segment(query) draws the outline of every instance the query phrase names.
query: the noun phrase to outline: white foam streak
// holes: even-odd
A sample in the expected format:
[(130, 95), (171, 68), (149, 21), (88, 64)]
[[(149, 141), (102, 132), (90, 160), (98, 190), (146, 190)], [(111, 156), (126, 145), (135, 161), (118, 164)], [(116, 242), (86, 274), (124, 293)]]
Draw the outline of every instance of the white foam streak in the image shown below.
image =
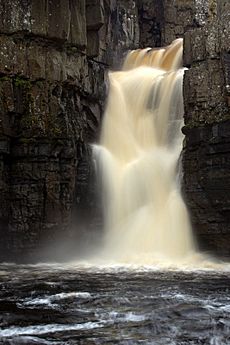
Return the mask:
[(28, 306), (39, 306), (56, 307), (58, 302), (62, 300), (69, 299), (89, 299), (91, 296), (91, 294), (87, 292), (71, 292), (67, 293), (61, 293), (53, 295), (48, 296), (44, 296), (35, 298), (30, 298), (26, 299), (23, 303), (23, 305)]
[(25, 327), (15, 327), (15, 326), (0, 330), (0, 337), (10, 337), (24, 335), (45, 335), (45, 334), (61, 332), (66, 331), (70, 331), (87, 330), (92, 329), (99, 328), (104, 326), (104, 323), (100, 322), (85, 322), (87, 323), (71, 324), (57, 324), (37, 325)]

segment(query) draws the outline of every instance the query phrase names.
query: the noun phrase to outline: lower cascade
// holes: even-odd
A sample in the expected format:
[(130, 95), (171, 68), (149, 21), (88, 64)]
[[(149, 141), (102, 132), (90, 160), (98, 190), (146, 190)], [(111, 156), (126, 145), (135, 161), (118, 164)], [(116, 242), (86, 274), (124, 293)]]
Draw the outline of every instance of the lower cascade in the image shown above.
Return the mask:
[(180, 158), (183, 140), (183, 135), (181, 129), (183, 125), (183, 98), (182, 91), (184, 70), (182, 66), (183, 43), (182, 39), (177, 39), (170, 46), (160, 49), (153, 49), (149, 48), (132, 51), (126, 57), (122, 71), (109, 73), (110, 86), (106, 112), (103, 120), (100, 144), (94, 146), (94, 152), (98, 163), (102, 181), (102, 189), (104, 208), (104, 223), (105, 231), (104, 254), (116, 260), (124, 262), (150, 263), (167, 260), (177, 263), (196, 251), (192, 235), (188, 213), (181, 194), (180, 181), (181, 172), (180, 165)]

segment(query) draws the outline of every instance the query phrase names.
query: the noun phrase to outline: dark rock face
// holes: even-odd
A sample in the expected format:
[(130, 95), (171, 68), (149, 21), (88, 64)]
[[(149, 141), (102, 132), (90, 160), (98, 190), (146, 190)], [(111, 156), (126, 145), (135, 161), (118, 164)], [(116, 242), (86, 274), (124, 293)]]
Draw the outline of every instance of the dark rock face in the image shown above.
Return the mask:
[(230, 236), (229, 232), (230, 216), (230, 171), (229, 167), (230, 155), (230, 121), (218, 122), (220, 123), (209, 124), (202, 127), (195, 127), (185, 131), (186, 135), (186, 147), (184, 157), (185, 184), (186, 188), (188, 205), (192, 214), (193, 227), (198, 239), (201, 249), (223, 256), (229, 256), (229, 244)]
[(191, 214), (194, 230), (201, 248), (223, 257), (230, 256), (230, 150), (230, 95), (229, 90), (230, 72), (230, 5), (229, 1), (222, 0), (218, 1), (206, 1), (206, 17), (199, 27), (186, 32), (185, 39), (184, 62), (190, 69), (185, 73), (184, 90), (185, 112), (185, 125), (184, 132), (186, 136), (184, 154), (184, 180), (187, 199)]
[[(137, 13), (137, 7), (133, 1), (73, 0), (62, 1), (46, 0), (7, 1), (0, 0), (1, 17), (0, 22), (0, 191), (1, 195), (0, 212), (0, 260), (39, 260), (39, 253), (46, 246), (51, 248), (58, 238), (70, 242), (74, 242), (73, 246), (76, 251), (79, 232), (90, 231), (93, 222), (99, 224), (100, 213), (97, 209), (95, 186), (90, 182), (94, 173), (91, 157), (91, 149), (89, 145), (98, 138), (99, 126), (104, 106), (106, 78), (106, 71), (110, 62), (120, 63), (121, 54), (130, 47), (134, 48), (139, 40), (139, 31)], [(83, 223), (82, 218), (87, 218), (89, 222)], [(45, 260), (45, 253), (40, 254)]]
[[(189, 69), (185, 75), (184, 90), (185, 110), (184, 187), (195, 231), (202, 248), (224, 256), (230, 256), (229, 199), (230, 178), (229, 174), (230, 90), (230, 44), (229, 39), (230, 5), (228, 0), (65, 0), (24, 0), (0, 1), (0, 196), (0, 260), (36, 260), (62, 254), (79, 251), (82, 246), (81, 237), (95, 239), (94, 232), (101, 228), (100, 192), (95, 185), (95, 172), (90, 144), (97, 140), (104, 106), (107, 82), (106, 72), (109, 67), (119, 68), (123, 56), (127, 50), (143, 46), (160, 46), (168, 44), (177, 37), (185, 37), (184, 63)], [(54, 244), (59, 241), (63, 244), (61, 250)], [(49, 249), (44, 253), (44, 246)]]
[(202, 16), (203, 5), (200, 10), (194, 3), (194, 0), (140, 0), (139, 3), (139, 12), (140, 34), (140, 42), (142, 47), (153, 46), (159, 47), (170, 44), (175, 38), (183, 37), (184, 33), (198, 24), (199, 18), (200, 16), (205, 18), (205, 14)]

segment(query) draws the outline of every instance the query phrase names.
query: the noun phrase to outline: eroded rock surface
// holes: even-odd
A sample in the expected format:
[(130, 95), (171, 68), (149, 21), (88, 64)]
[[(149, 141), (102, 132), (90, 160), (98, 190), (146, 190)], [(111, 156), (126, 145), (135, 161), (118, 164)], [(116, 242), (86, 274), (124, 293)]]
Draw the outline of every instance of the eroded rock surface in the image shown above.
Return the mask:
[[(93, 222), (99, 223), (100, 213), (95, 197), (96, 192), (90, 183), (93, 173), (90, 144), (97, 139), (100, 121), (103, 112), (106, 89), (107, 70), (110, 64), (120, 63), (123, 52), (130, 48), (135, 48), (139, 39), (139, 30), (136, 4), (132, 1), (74, 0), (61, 1), (47, 0), (38, 1), (32, 0), (21, 1), (17, 0), (10, 1), (0, 0), (1, 15), (0, 24), (0, 191), (1, 195), (0, 214), (0, 259), (33, 260), (38, 258), (37, 253), (45, 247), (55, 247), (56, 239), (64, 238), (76, 250), (79, 233), (90, 232)], [(88, 220), (87, 224), (82, 224), (83, 214)]]
[(229, 174), (230, 88), (230, 44), (229, 39), (230, 5), (228, 0), (71, 0), (64, 1), (44, 0), (0, 0), (0, 196), (0, 259), (36, 260), (38, 251), (44, 259), (44, 252), (39, 252), (46, 246), (50, 249), (58, 239), (64, 238), (72, 245), (63, 246), (65, 252), (76, 251), (82, 235), (93, 237), (93, 230), (101, 228), (101, 208), (97, 199), (96, 186), (89, 181), (95, 180), (95, 171), (92, 164), (90, 143), (97, 141), (106, 92), (108, 67), (119, 68), (123, 56), (127, 50), (143, 46), (159, 46), (168, 44), (177, 37), (185, 36), (184, 63), (190, 69), (186, 72), (184, 85), (186, 137), (184, 153), (184, 182), (187, 201), (191, 211), (194, 228), (202, 248), (210, 250), (222, 255), (230, 256), (229, 199), (230, 178)]
[(230, 72), (230, 2), (225, 0), (215, 1), (205, 1), (207, 18), (202, 21), (200, 26), (185, 33), (184, 63), (189, 69), (185, 74), (184, 90), (185, 112), (185, 125), (184, 132), (186, 136), (184, 155), (184, 180), (188, 204), (191, 211), (193, 226), (201, 248), (221, 256), (230, 256), (230, 95), (229, 90)]

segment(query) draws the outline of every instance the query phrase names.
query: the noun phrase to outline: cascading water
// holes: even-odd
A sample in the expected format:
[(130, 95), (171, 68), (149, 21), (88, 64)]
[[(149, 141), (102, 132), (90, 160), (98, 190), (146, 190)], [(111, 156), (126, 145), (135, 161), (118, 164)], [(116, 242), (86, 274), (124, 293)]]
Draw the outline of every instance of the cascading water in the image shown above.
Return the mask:
[(177, 39), (169, 46), (163, 49), (146, 49), (133, 51), (129, 53), (124, 63), (122, 71), (109, 73), (110, 88), (107, 107), (103, 121), (100, 145), (96, 145), (94, 149), (99, 165), (102, 181), (104, 208), (105, 238), (105, 254), (121, 262), (151, 263), (161, 260), (179, 261), (194, 252), (194, 244), (187, 210), (180, 192), (179, 159), (182, 148), (183, 136), (181, 129), (183, 122), (183, 102), (182, 89), (184, 68), (181, 68), (183, 39)]
[[(110, 90), (107, 108), (104, 119), (100, 144), (94, 148), (100, 167), (104, 200), (105, 234), (104, 250), (100, 248), (96, 256), (89, 250), (85, 257), (65, 265), (53, 264), (22, 266), (4, 264), (0, 265), (0, 344), (68, 344), (90, 344), (101, 345), (112, 344), (131, 345), (150, 344), (166, 345), (181, 344), (202, 344), (229, 345), (230, 306), (229, 285), (230, 266), (206, 260), (205, 256), (196, 254), (191, 232), (188, 214), (180, 192), (180, 172), (179, 161), (182, 145), (183, 105), (182, 92), (183, 70), (177, 67), (181, 65), (182, 41), (178, 40), (164, 50), (148, 50), (131, 52), (126, 59), (123, 71), (110, 74)], [(201, 268), (219, 269), (215, 272), (201, 272)], [(200, 269), (195, 272), (180, 272), (188, 268)]]

